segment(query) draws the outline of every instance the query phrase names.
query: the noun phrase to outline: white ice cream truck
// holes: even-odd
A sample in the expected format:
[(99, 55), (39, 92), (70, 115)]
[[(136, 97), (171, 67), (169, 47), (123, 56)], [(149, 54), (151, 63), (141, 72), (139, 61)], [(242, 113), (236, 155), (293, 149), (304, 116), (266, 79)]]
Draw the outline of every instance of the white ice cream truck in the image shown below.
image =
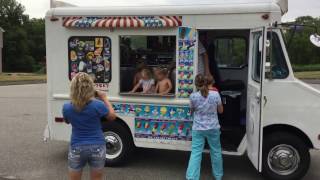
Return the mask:
[[(125, 162), (134, 147), (151, 148), (190, 151), (192, 118), (188, 105), (190, 92), (195, 91), (194, 80), (198, 67), (198, 45), (200, 40), (206, 49), (209, 59), (209, 68), (221, 93), (225, 111), (219, 118), (222, 132), (221, 139), (224, 154), (238, 156), (247, 154), (256, 169), (270, 179), (298, 179), (304, 176), (309, 168), (310, 160), (309, 149), (320, 149), (320, 92), (294, 77), (281, 30), (276, 24), (281, 22), (281, 18), (288, 10), (288, 0), (268, 1), (232, 1), (214, 0), (209, 4), (195, 4), (156, 6), (75, 7), (53, 8), (47, 12), (46, 19), (47, 72), (48, 78), (48, 125), (45, 132), (45, 137), (51, 140), (70, 141), (71, 126), (63, 122), (61, 110), (63, 104), (69, 100), (69, 91), (70, 79), (79, 71), (87, 72), (94, 78), (97, 88), (106, 91), (119, 117), (114, 122), (103, 122), (107, 151), (107, 165), (114, 165)], [(141, 65), (151, 69), (157, 67), (166, 68), (174, 88), (168, 95), (130, 93), (134, 84), (133, 80)], [(319, 45), (319, 36), (312, 35), (312, 42)]]

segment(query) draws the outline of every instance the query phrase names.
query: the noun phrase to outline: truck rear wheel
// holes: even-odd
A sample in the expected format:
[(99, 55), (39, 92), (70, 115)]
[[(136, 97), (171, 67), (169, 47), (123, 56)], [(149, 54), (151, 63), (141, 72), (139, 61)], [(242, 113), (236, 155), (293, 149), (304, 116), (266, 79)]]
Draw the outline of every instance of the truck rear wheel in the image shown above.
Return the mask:
[(309, 149), (302, 139), (292, 134), (283, 132), (277, 132), (266, 136), (263, 146), (263, 175), (269, 179), (282, 180), (291, 180), (300, 179), (307, 173), (310, 163), (310, 154)]
[(105, 166), (116, 166), (124, 164), (128, 159), (133, 149), (133, 144), (131, 136), (131, 134), (123, 125), (119, 123), (114, 121), (115, 122), (109, 122), (105, 124), (104, 125), (103, 130), (106, 143), (106, 161)]

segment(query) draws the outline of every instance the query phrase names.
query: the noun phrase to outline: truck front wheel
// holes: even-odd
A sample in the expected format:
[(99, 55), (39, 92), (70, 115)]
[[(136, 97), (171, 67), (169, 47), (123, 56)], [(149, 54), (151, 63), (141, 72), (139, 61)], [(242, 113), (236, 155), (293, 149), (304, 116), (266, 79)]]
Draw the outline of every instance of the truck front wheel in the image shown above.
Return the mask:
[(277, 132), (266, 136), (264, 141), (263, 148), (263, 175), (269, 179), (282, 180), (291, 180), (300, 179), (307, 173), (310, 163), (310, 154), (309, 149), (302, 139), (292, 134), (283, 132)]
[(133, 144), (130, 132), (128, 132), (128, 131), (124, 126), (117, 122), (109, 122), (105, 124), (104, 124), (103, 128), (105, 140), (106, 142), (106, 161), (105, 166), (115, 166), (123, 164), (127, 161), (133, 149)]

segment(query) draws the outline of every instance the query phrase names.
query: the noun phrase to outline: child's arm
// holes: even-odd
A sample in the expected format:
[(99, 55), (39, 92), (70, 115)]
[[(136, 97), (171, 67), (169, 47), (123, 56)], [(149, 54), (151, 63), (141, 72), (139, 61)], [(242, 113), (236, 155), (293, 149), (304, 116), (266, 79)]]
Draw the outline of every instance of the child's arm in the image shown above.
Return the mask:
[(129, 92), (132, 93), (133, 93), (137, 91), (137, 90), (140, 86), (140, 81), (139, 83), (135, 85), (135, 87)]
[(223, 105), (221, 104), (219, 105), (218, 106), (218, 113), (222, 114), (224, 110)]
[(169, 93), (170, 92), (172, 88), (172, 84), (170, 80), (168, 79), (167, 78), (166, 83), (168, 86), (167, 90), (159, 94), (164, 95), (165, 95)]
[(157, 93), (159, 89), (159, 81), (156, 85), (155, 89), (155, 93)]
[(218, 113), (222, 114), (224, 110), (220, 95), (218, 95), (217, 102), (217, 109)]
[(137, 85), (139, 81), (137, 76), (139, 75), (135, 74), (133, 82), (133, 86), (136, 86)]
[(192, 96), (190, 96), (190, 113), (193, 114), (195, 110), (192, 98)]

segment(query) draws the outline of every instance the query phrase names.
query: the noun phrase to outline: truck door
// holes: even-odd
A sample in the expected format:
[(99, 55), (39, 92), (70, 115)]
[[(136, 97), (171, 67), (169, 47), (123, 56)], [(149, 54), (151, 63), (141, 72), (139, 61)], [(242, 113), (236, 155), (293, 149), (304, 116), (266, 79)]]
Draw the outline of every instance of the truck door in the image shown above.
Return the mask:
[(265, 46), (266, 42), (266, 28), (258, 28), (250, 30), (250, 38), (249, 61), (249, 66), (247, 103), (247, 123), (246, 127), (247, 137), (247, 153), (249, 158), (257, 170), (261, 172), (262, 169), (261, 165), (262, 157), (262, 134), (263, 136), (262, 127), (262, 102), (263, 93), (262, 88), (264, 76), (264, 67), (266, 54), (265, 56), (266, 48)]

